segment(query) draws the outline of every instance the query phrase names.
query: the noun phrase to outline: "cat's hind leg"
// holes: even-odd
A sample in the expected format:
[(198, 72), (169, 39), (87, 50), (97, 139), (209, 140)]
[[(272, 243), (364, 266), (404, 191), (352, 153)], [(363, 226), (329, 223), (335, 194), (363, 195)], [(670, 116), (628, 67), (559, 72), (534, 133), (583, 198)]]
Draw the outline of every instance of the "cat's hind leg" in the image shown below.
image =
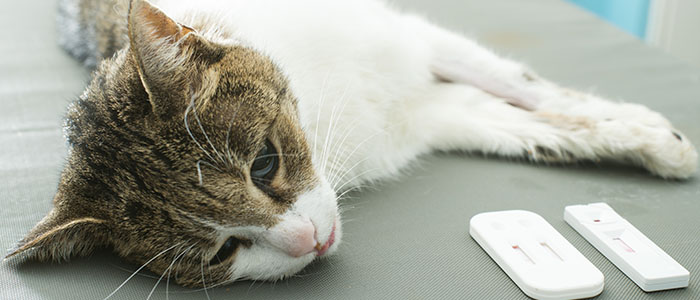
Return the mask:
[(429, 101), (413, 102), (402, 115), (404, 127), (403, 132), (407, 133), (403, 142), (408, 147), (417, 148), (426, 144), (430, 150), (464, 150), (509, 157), (523, 157), (536, 162), (559, 163), (570, 163), (581, 161), (615, 160), (639, 165), (660, 176), (667, 178), (685, 178), (694, 173), (698, 154), (689, 142), (680, 141), (665, 128), (628, 120), (612, 119), (597, 119), (579, 115), (571, 115), (555, 111), (537, 110), (530, 111), (513, 106), (501, 98), (477, 88), (466, 85), (443, 83), (434, 86), (426, 97), (434, 98)]
[[(697, 152), (688, 139), (660, 114), (638, 104), (613, 102), (590, 94), (563, 88), (539, 76), (521, 64), (498, 56), (474, 42), (415, 18), (412, 22), (413, 29), (430, 45), (432, 52), (430, 71), (443, 83), (437, 97), (448, 99), (458, 98), (469, 99), (471, 95), (453, 95), (460, 85), (473, 87), (482, 91), (501, 107), (505, 102), (521, 111), (516, 113), (502, 107), (496, 110), (484, 111), (483, 122), (521, 135), (526, 128), (547, 128), (543, 131), (531, 131), (529, 135), (544, 134), (555, 138), (550, 140), (545, 137), (539, 138), (538, 142), (557, 141), (556, 145), (538, 144), (533, 149), (531, 137), (518, 143), (531, 145), (523, 152), (533, 156), (534, 160), (551, 160), (564, 161), (609, 159), (641, 166), (664, 178), (686, 178), (692, 175), (697, 167)], [(504, 129), (513, 125), (495, 124), (497, 122), (521, 122), (521, 127)], [(503, 118), (497, 114), (523, 115), (518, 118)], [(495, 152), (504, 155), (513, 155), (512, 150), (505, 153)], [(494, 145), (481, 145), (482, 149)], [(482, 108), (491, 104), (481, 103)], [(477, 150), (471, 146), (466, 150)]]

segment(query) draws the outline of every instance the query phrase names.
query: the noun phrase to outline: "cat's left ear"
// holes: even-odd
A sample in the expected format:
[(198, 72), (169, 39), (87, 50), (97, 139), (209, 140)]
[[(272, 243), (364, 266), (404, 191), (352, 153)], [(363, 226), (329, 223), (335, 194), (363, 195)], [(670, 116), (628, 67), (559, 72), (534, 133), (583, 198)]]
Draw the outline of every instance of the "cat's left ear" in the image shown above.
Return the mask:
[(65, 216), (60, 210), (60, 206), (55, 208), (37, 224), (24, 239), (21, 240), (17, 245), (5, 258), (9, 258), (21, 254), (26, 254), (25, 257), (29, 259), (35, 259), (43, 261), (51, 260), (55, 261), (66, 260), (73, 256), (83, 256), (88, 254), (93, 251), (96, 247), (105, 246), (107, 242), (107, 235), (109, 230), (105, 221), (99, 219), (88, 217), (73, 218)]
[(169, 119), (182, 113), (189, 102), (189, 94), (193, 93), (202, 88), (202, 71), (207, 65), (220, 60), (223, 55), (223, 51), (198, 34), (191, 28), (177, 22), (168, 16), (162, 11), (145, 0), (131, 0), (128, 17), (128, 28), (131, 54), (137, 66), (141, 81), (148, 95), (154, 113), (162, 119)]

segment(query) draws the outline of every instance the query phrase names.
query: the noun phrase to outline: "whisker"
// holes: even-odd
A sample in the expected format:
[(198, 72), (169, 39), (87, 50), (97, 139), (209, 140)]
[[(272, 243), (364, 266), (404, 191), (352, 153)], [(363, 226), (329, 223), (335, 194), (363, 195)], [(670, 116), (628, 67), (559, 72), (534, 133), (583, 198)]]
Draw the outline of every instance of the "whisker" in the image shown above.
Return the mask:
[(106, 297), (103, 300), (109, 299), (112, 296), (121, 288), (132, 278), (140, 271), (150, 263), (157, 258), (168, 251), (183, 243), (178, 243), (178, 244), (171, 246), (171, 247), (164, 250), (157, 254), (152, 258), (145, 263), (140, 267), (131, 275), (121, 284), (111, 293)]
[[(316, 124), (315, 128), (314, 139), (313, 147), (314, 151), (312, 152), (315, 154), (317, 144), (318, 130), (320, 121), (321, 111), (322, 110), (325, 99), (324, 94), (325, 96), (325, 89), (328, 81), (330, 77), (330, 72), (329, 72), (324, 79), (324, 81), (322, 84), (319, 97), (319, 101), (320, 103), (318, 107)], [(316, 157), (315, 156), (311, 159), (316, 159)]]
[(198, 162), (197, 160), (196, 166), (198, 174), (198, 181), (200, 186), (204, 185), (203, 184), (203, 179), (201, 169), (201, 164), (203, 163), (214, 168), (220, 172), (222, 172), (221, 169), (220, 169), (212, 164), (203, 160), (199, 160)]
[(346, 185), (352, 183), (352, 181), (370, 172), (376, 171), (379, 168), (372, 168), (374, 169), (370, 169), (366, 170), (355, 176), (339, 187), (338, 186), (338, 190), (342, 190)]
[(388, 127), (384, 129), (379, 130), (373, 134), (369, 136), (359, 143), (356, 146), (348, 155), (345, 155), (345, 159), (341, 164), (341, 169), (360, 148), (363, 144), (367, 142), (371, 139), (380, 134), (387, 134), (389, 130), (395, 127), (403, 124), (405, 122), (397, 122)]
[(343, 199), (344, 196), (351, 192), (362, 189), (363, 188), (368, 186), (366, 185), (356, 185), (358, 186), (353, 186), (344, 191), (339, 195), (336, 197), (339, 201)]
[(342, 169), (345, 165), (360, 148), (363, 145), (376, 136), (382, 134), (386, 134), (393, 128), (404, 124), (406, 122), (405, 120), (402, 122), (396, 122), (391, 125), (386, 127), (386, 128), (379, 130), (373, 134), (369, 136), (356, 145), (355, 147), (349, 154), (345, 155), (344, 154), (345, 158), (344, 160), (340, 165), (339, 169)]
[[(349, 155), (344, 155), (346, 159), (339, 164), (340, 156), (340, 150), (342, 150), (345, 141), (357, 126), (360, 122), (351, 122), (355, 124), (345, 135), (341, 143), (337, 145), (336, 155), (332, 163), (330, 171), (323, 168), (324, 172), (326, 172), (330, 174), (328, 178), (332, 185), (335, 185), (334, 181), (342, 179), (345, 175), (341, 176), (337, 176), (342, 172), (345, 165), (349, 160), (364, 143), (371, 139), (379, 134), (388, 132), (385, 130), (381, 130), (365, 138), (364, 140), (357, 144), (353, 150), (351, 150)], [(350, 171), (345, 171), (346, 174)]]
[[(157, 287), (167, 272), (169, 275), (169, 271), (175, 263), (185, 252), (183, 251), (184, 252), (179, 253), (175, 256), (174, 256), (173, 260), (166, 270), (164, 270), (162, 274), (150, 292), (146, 299), (147, 300), (149, 300), (155, 291)], [(191, 245), (190, 248), (192, 247)]]
[(346, 170), (342, 173), (340, 173), (340, 169), (337, 173), (337, 176), (330, 182), (333, 189), (334, 191), (336, 187), (336, 186), (342, 182), (343, 178), (348, 175), (357, 167), (369, 159), (369, 157), (366, 157), (361, 160), (357, 162), (352, 166), (348, 169)]
[[(211, 267), (210, 260), (206, 260), (207, 265), (207, 269), (209, 277), (211, 278)], [(208, 288), (211, 289), (218, 285), (216, 284), (215, 284), (211, 286)]]
[(333, 129), (334, 123), (334, 119), (335, 111), (337, 106), (337, 102), (332, 108), (328, 123), (328, 127), (326, 130), (326, 136), (324, 140), (324, 143), (323, 148), (321, 152), (321, 170), (325, 170), (327, 158), (327, 150), (331, 134)]
[[(116, 264), (112, 264), (110, 263), (111, 266), (116, 268), (117, 269), (127, 272), (130, 274), (133, 273), (133, 270), (128, 269), (117, 265)], [(138, 274), (137, 276), (149, 278), (153, 279), (157, 279), (159, 277), (146, 274)]]
[(204, 273), (204, 267), (203, 269), (204, 263), (204, 256), (202, 256), (200, 267), (201, 271), (202, 279), (203, 289), (208, 300), (211, 300), (209, 294), (208, 295), (208, 290), (206, 284)]
[(195, 106), (192, 111), (194, 115), (199, 127), (207, 142), (217, 156), (218, 156), (222, 163), (226, 163), (223, 157), (213, 144), (211, 140), (205, 130), (199, 117), (198, 116), (197, 111)]
[[(169, 298), (169, 282), (171, 277), (172, 265), (172, 263), (168, 271), (168, 277), (166, 281), (166, 300), (170, 299)], [(196, 244), (192, 244), (190, 247), (182, 252), (182, 257), (193, 248)], [(178, 262), (178, 268), (182, 261), (180, 260), (179, 264)], [(177, 271), (175, 275), (176, 277), (177, 275)]]
[[(331, 163), (336, 164), (339, 162), (341, 155), (341, 150), (343, 150), (345, 143), (347, 139), (361, 123), (356, 121), (360, 119), (360, 117), (356, 117), (354, 120), (349, 123), (355, 124), (351, 127), (347, 128), (346, 129), (343, 133), (343, 137), (341, 141), (337, 144), (336, 148), (336, 152), (334, 156), (334, 161)], [(331, 176), (328, 177), (330, 178), (336, 175), (335, 172), (331, 172)], [(331, 165), (331, 168), (334, 168), (334, 165)]]
[(204, 149), (204, 148), (194, 136), (189, 126), (189, 113), (194, 106), (194, 98), (193, 96), (190, 103), (187, 107), (184, 116), (184, 122), (186, 130), (191, 138), (195, 143), (198, 147), (198, 148), (202, 150), (210, 160), (215, 161), (215, 160), (208, 151)]
[(356, 146), (345, 158), (343, 162), (341, 163), (340, 168), (344, 167), (345, 165), (355, 153), (359, 150), (362, 145), (378, 135), (386, 132), (385, 130), (381, 130), (369, 136), (359, 143)]
[(253, 279), (251, 280), (251, 284), (248, 289), (246, 293), (248, 295), (250, 292), (256, 281), (257, 280)]
[[(343, 104), (343, 105), (339, 114), (338, 113), (339, 118), (342, 116), (351, 98), (347, 97), (347, 95), (349, 88), (352, 84), (353, 81), (351, 81), (346, 85), (340, 100)], [(343, 143), (344, 145), (345, 140), (350, 134), (353, 130), (347, 130), (346, 128), (346, 132), (343, 132), (343, 139), (336, 147), (336, 156), (338, 155), (338, 151), (343, 148), (342, 147)], [(361, 122), (355, 122), (360, 119), (361, 116), (358, 116), (351, 122), (347, 124), (354, 124), (354, 126), (350, 127), (353, 129), (357, 127)]]
[[(207, 287), (207, 289), (212, 289), (217, 287), (235, 282), (239, 278), (233, 278), (235, 279), (230, 279), (214, 284)], [(192, 293), (199, 292), (205, 290), (202, 288), (198, 289), (194, 289), (189, 291), (181, 292), (184, 293)]]
[[(347, 94), (350, 84), (349, 82), (345, 87), (344, 91), (340, 98), (340, 101), (335, 103), (332, 109), (329, 121), (329, 125), (327, 131), (326, 138), (323, 151), (322, 152), (322, 165), (321, 169), (325, 172), (327, 163), (328, 162), (329, 146), (333, 144), (333, 140), (336, 136), (331, 134), (334, 130), (334, 128), (342, 116), (348, 102)], [(339, 104), (343, 104), (342, 105), (340, 112), (335, 112)]]

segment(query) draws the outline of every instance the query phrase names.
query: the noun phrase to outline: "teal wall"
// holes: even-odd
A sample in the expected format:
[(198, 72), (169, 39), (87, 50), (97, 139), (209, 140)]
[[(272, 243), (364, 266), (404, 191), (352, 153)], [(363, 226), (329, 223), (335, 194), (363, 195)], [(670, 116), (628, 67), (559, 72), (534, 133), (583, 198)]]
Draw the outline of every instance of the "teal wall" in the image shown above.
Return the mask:
[(580, 6), (598, 15), (602, 18), (608, 20), (622, 29), (640, 38), (645, 38), (650, 0), (566, 0)]

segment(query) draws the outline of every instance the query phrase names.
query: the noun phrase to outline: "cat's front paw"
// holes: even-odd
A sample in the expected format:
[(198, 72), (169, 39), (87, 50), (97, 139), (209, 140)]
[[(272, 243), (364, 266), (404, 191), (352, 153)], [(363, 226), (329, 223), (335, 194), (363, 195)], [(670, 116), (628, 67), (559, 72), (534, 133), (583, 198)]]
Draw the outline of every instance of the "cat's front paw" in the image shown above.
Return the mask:
[(690, 177), (696, 172), (697, 168), (698, 153), (690, 141), (680, 132), (672, 129), (660, 128), (662, 129), (655, 128), (652, 133), (648, 136), (648, 140), (641, 149), (642, 165), (651, 172), (664, 178), (670, 178), (685, 179)]
[(603, 143), (612, 156), (624, 160), (630, 160), (635, 164), (640, 165), (654, 174), (664, 178), (675, 179), (683, 179), (688, 178), (696, 172), (697, 166), (698, 153), (692, 143), (681, 133), (668, 125), (656, 122), (652, 125), (646, 122), (612, 120), (598, 123), (597, 129), (599, 133), (598, 138), (604, 141)]
[(611, 157), (617, 160), (630, 161), (634, 164), (642, 166), (654, 174), (664, 178), (670, 178), (684, 179), (693, 175), (697, 169), (698, 153), (690, 140), (679, 131), (661, 114), (643, 105), (632, 103), (613, 103), (605, 101), (594, 101), (591, 105), (579, 110), (579, 113), (589, 118), (590, 129), (594, 140), (597, 140), (591, 144), (601, 148), (594, 150), (599, 157)]

